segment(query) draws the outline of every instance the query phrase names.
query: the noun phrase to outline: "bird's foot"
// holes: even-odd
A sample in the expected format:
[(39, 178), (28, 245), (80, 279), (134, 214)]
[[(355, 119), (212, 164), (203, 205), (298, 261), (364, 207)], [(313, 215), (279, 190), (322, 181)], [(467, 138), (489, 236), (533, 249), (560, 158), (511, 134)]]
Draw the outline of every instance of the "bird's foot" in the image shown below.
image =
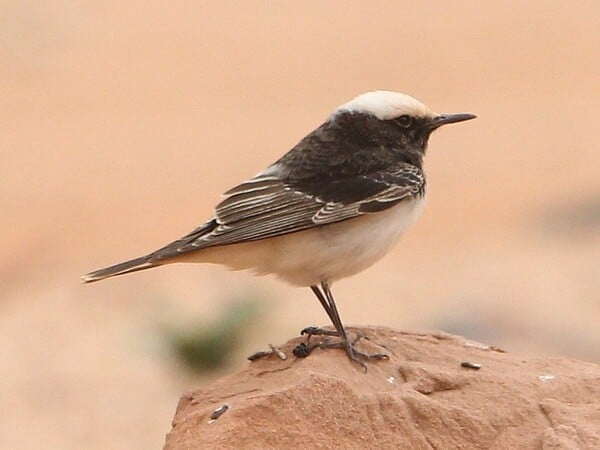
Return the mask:
[(332, 336), (339, 337), (339, 333), (337, 331), (311, 326), (302, 329), (300, 333), (302, 335), (307, 335), (307, 341), (313, 336)]
[(348, 357), (351, 361), (361, 366), (366, 373), (367, 371), (367, 366), (364, 360), (389, 360), (389, 355), (382, 353), (365, 353), (355, 348), (355, 345), (363, 336), (359, 334), (353, 341), (342, 341), (330, 343), (328, 342), (323, 343), (320, 347), (323, 348), (341, 348), (345, 350)]
[(355, 346), (364, 336), (358, 332), (353, 340), (347, 339), (335, 342), (331, 342), (327, 340), (314, 343), (309, 343), (312, 336), (340, 337), (339, 332), (315, 327), (308, 327), (301, 331), (302, 335), (307, 334), (307, 339), (306, 343), (302, 343), (294, 348), (293, 353), (296, 357), (305, 358), (316, 348), (325, 349), (337, 348), (344, 349), (349, 359), (363, 368), (366, 373), (367, 367), (364, 360), (389, 360), (389, 355), (382, 353), (365, 353), (355, 348)]

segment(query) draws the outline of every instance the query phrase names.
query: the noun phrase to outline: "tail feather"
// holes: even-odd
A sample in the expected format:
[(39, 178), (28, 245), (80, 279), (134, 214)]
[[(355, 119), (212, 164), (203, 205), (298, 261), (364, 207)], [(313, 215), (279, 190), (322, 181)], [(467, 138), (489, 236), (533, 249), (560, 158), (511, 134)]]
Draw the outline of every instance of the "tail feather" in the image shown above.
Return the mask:
[(217, 222), (213, 219), (208, 222), (198, 227), (187, 235), (147, 255), (124, 262), (86, 274), (81, 277), (82, 282), (89, 283), (102, 280), (111, 277), (143, 270), (174, 262), (183, 254), (198, 251), (202, 247), (189, 244), (210, 232), (217, 227)]
[(144, 256), (121, 263), (86, 274), (81, 277), (82, 282), (89, 283), (102, 280), (106, 278), (138, 271), (148, 269), (156, 266), (163, 265), (158, 261), (152, 261), (150, 256)]

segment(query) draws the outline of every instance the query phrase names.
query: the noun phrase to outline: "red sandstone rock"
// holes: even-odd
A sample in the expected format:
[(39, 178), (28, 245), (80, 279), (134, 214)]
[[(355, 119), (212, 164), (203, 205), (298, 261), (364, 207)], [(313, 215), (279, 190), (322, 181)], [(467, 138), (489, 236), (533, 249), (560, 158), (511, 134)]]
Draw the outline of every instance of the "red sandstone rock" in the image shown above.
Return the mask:
[[(246, 369), (220, 380), (209, 388), (185, 394), (180, 400), (171, 430), (166, 439), (165, 449), (246, 448), (254, 449), (285, 448), (506, 449), (600, 449), (600, 366), (567, 358), (528, 358), (510, 354), (448, 334), (431, 332), (408, 333), (379, 328), (365, 328), (361, 331), (371, 339), (360, 344), (363, 351), (380, 352), (383, 345), (391, 357), (389, 361), (370, 362), (367, 374), (350, 362), (341, 350), (315, 350), (307, 359), (296, 359), (290, 352), (301, 340), (294, 339), (281, 348), (289, 357), (282, 361), (275, 355), (250, 363)], [(216, 420), (210, 420), (211, 413), (225, 403), (230, 407)], [(482, 364), (479, 370), (461, 367), (462, 361)]]

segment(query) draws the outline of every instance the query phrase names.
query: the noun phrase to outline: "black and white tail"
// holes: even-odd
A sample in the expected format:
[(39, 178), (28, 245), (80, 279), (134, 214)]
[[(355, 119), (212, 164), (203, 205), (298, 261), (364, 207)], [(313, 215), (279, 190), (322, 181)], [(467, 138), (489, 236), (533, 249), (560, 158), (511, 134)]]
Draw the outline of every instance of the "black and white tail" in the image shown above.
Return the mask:
[(161, 261), (152, 261), (151, 256), (143, 256), (105, 268), (97, 270), (82, 276), (81, 279), (84, 283), (89, 283), (102, 280), (106, 278), (138, 271), (143, 270), (162, 265)]
[(81, 279), (84, 283), (89, 283), (116, 276), (143, 270), (175, 262), (184, 254), (201, 250), (202, 245), (189, 245), (193, 242), (210, 232), (217, 227), (217, 223), (214, 219), (194, 229), (191, 233), (145, 256), (137, 258), (101, 269), (92, 272), (82, 276)]

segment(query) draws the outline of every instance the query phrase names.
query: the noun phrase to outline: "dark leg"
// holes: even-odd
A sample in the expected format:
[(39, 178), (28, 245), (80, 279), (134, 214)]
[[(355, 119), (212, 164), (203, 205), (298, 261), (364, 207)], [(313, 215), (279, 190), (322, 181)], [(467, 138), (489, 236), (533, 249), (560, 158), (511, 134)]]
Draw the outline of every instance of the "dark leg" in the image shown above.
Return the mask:
[(344, 342), (348, 342), (347, 336), (340, 317), (332, 294), (329, 285), (326, 283), (322, 283), (322, 288), (325, 294), (327, 301), (329, 307), (331, 312), (330, 319), (332, 320), (333, 324), (337, 331), (339, 336)]
[[(311, 336), (339, 336), (338, 332), (324, 329), (316, 327), (311, 326), (305, 328), (301, 331), (301, 335), (308, 335), (309, 340)], [(311, 286), (312, 291), (316, 295), (331, 321), (334, 322), (334, 317), (332, 314), (331, 309), (325, 297), (325, 296), (317, 286)]]
[(334, 316), (333, 316), (327, 300), (324, 295), (317, 286), (311, 286), (312, 291), (313, 291), (319, 300), (321, 304), (325, 310), (332, 323), (334, 323)]
[(324, 292), (332, 313), (330, 317), (336, 329), (348, 356), (352, 361), (361, 365), (366, 371), (366, 364), (357, 358), (352, 343), (348, 340), (347, 335), (340, 318), (330, 287), (327, 283), (323, 282), (321, 286)]
[(387, 355), (379, 354), (367, 355), (354, 349), (354, 345), (360, 338), (360, 334), (354, 341), (350, 341), (344, 328), (332, 294), (328, 283), (321, 283), (322, 292), (317, 286), (311, 286), (311, 288), (319, 300), (325, 310), (336, 330), (335, 332), (314, 327), (309, 327), (302, 330), (302, 334), (307, 334), (309, 337), (314, 335), (325, 336), (338, 336), (342, 341), (335, 343), (322, 343), (310, 345), (309, 342), (300, 345), (294, 350), (294, 354), (299, 357), (305, 357), (315, 348), (343, 348), (350, 359), (360, 365), (366, 370), (366, 365), (359, 357), (367, 359), (388, 359)]

